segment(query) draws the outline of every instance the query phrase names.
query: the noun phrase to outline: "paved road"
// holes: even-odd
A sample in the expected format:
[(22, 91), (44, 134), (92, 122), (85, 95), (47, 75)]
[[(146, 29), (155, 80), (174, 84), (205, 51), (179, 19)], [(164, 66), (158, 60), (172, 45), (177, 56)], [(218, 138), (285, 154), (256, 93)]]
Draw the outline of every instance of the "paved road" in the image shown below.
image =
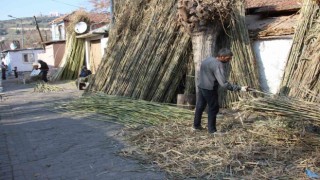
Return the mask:
[(165, 179), (165, 174), (146, 167), (133, 160), (124, 158), (117, 155), (120, 150), (126, 146), (119, 136), (119, 132), (121, 132), (121, 126), (108, 122), (89, 120), (85, 118), (77, 118), (62, 114), (52, 111), (52, 106), (55, 102), (67, 100), (81, 96), (82, 91), (77, 91), (72, 83), (63, 83), (58, 86), (65, 88), (64, 92), (46, 93), (33, 93), (33, 85), (17, 84), (16, 80), (10, 79), (3, 82), (3, 86), (8, 98), (0, 102), (0, 180), (8, 180), (12, 179), (17, 180), (40, 180), (44, 179), (57, 180), (84, 180), (133, 179)]

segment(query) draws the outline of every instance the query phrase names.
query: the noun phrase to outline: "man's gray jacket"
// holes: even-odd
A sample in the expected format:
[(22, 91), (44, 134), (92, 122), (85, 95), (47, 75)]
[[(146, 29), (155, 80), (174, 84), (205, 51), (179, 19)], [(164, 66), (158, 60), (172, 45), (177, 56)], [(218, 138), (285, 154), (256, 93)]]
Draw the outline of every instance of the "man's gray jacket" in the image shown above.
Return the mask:
[(210, 90), (217, 90), (219, 85), (222, 87), (227, 89), (231, 91), (239, 91), (241, 88), (241, 86), (231, 84), (226, 80), (224, 67), (223, 63), (219, 61), (215, 58), (214, 57), (210, 57), (206, 59), (201, 63), (199, 76), (198, 85), (199, 88)]

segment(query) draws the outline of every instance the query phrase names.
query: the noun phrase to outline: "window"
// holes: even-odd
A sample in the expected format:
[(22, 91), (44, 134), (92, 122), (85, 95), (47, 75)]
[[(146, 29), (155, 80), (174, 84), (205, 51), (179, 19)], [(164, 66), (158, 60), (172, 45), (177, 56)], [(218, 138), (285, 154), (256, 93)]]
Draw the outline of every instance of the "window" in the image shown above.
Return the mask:
[(35, 62), (35, 60), (34, 53), (24, 53), (23, 56), (23, 62), (27, 63), (31, 63)]

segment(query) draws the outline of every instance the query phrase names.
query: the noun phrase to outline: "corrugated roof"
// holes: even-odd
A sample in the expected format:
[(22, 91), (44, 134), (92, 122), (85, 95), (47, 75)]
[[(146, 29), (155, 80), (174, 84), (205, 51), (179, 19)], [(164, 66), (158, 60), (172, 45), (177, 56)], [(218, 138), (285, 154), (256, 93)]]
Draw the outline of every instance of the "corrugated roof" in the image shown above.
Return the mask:
[(282, 10), (290, 10), (297, 9), (301, 8), (301, 4), (300, 0), (246, 0), (246, 8), (263, 8), (267, 10), (279, 11)]
[(103, 35), (108, 34), (109, 28), (110, 30), (110, 25), (105, 25), (105, 26), (95, 29), (85, 34), (80, 35), (76, 36), (76, 38), (80, 38), (80, 39), (93, 37)]

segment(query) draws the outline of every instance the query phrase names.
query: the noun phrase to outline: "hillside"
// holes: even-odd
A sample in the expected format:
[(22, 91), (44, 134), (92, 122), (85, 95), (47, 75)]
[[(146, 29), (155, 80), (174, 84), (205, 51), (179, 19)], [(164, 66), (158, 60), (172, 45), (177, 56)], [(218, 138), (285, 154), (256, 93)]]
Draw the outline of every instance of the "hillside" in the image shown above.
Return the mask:
[[(41, 39), (39, 33), (36, 28), (36, 23), (34, 17), (24, 17), (26, 18), (16, 19), (6, 20), (0, 21), (0, 51), (10, 49), (10, 44), (14, 41), (19, 41), (21, 46), (22, 46), (22, 36), (23, 34), (24, 43), (23, 48), (32, 48), (41, 47), (41, 43), (40, 45)], [(49, 41), (52, 39), (51, 30), (51, 26), (49, 23), (53, 20), (57, 18), (57, 17), (46, 16), (42, 16), (40, 17), (36, 17), (43, 39), (43, 41)], [(23, 27), (23, 33), (22, 35), (21, 31)]]

